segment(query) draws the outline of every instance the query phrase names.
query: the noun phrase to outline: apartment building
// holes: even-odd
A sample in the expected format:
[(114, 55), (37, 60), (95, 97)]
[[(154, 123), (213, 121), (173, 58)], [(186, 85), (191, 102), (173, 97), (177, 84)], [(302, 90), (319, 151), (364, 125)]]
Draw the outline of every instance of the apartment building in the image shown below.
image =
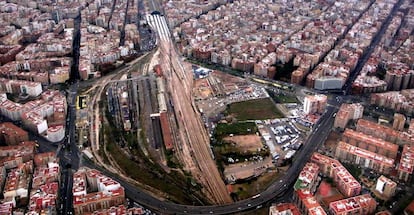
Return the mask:
[(366, 215), (373, 214), (376, 208), (377, 204), (377, 203), (369, 194), (365, 194), (363, 195), (357, 196), (333, 202), (330, 203), (329, 208), (330, 212), (335, 215), (344, 215), (353, 214)]
[(303, 108), (305, 113), (308, 114), (323, 114), (325, 110), (325, 108), (327, 104), (327, 96), (322, 94), (318, 94), (314, 95), (307, 95), (304, 100)]
[(379, 138), (392, 143), (400, 145), (410, 144), (414, 143), (414, 139), (404, 132), (397, 131), (389, 127), (368, 120), (362, 119), (358, 119), (356, 127), (356, 131)]
[(373, 189), (375, 195), (379, 198), (384, 199), (382, 200), (387, 200), (394, 196), (397, 187), (397, 183), (388, 178), (383, 175), (381, 175), (377, 180), (375, 187), (375, 189)]
[(319, 170), (319, 166), (315, 163), (307, 162), (304, 167), (300, 173), (298, 178), (294, 186), (294, 189), (297, 190), (302, 189), (306, 189), (313, 193), (316, 191), (317, 182)]
[(414, 92), (414, 90), (412, 89), (404, 89), (406, 90), (398, 91), (393, 91), (382, 93), (377, 93), (371, 94), (370, 103), (373, 104), (383, 107), (386, 107), (394, 110), (398, 112), (403, 112), (408, 114), (412, 114), (414, 111), (414, 104), (412, 101), (412, 96)]
[(280, 203), (276, 205), (272, 205), (269, 209), (269, 215), (283, 215), (287, 214), (294, 215), (301, 215), (301, 213), (297, 207), (292, 203)]
[(364, 149), (377, 154), (382, 155), (389, 158), (394, 159), (397, 157), (398, 149), (398, 145), (392, 143), (360, 132), (350, 129), (346, 129), (342, 137), (342, 141), (354, 146)]
[(7, 145), (16, 145), (21, 142), (30, 140), (29, 139), (28, 134), (28, 132), (24, 130), (10, 122), (6, 122), (4, 123), (0, 123), (0, 142), (4, 143)]
[(0, 151), (1, 165), (5, 167), (7, 170), (11, 169), (16, 168), (24, 163), (28, 162), (33, 159), (35, 153), (35, 149), (36, 143), (32, 141), (24, 141), (26, 142), (22, 142), (17, 145), (7, 146), (0, 147)]
[(106, 176), (102, 174), (98, 171), (93, 169), (88, 169), (84, 168), (77, 171), (74, 175), (73, 196), (73, 202), (75, 214), (80, 214), (89, 213), (100, 210), (104, 209), (108, 209), (113, 206), (117, 206), (123, 204), (125, 200), (125, 195), (124, 188), (117, 182)]
[(343, 103), (340, 108), (335, 117), (334, 126), (334, 127), (339, 128), (345, 129), (349, 121), (349, 120), (353, 120), (360, 119), (361, 118), (363, 114), (364, 108), (360, 103), (349, 104)]
[(380, 173), (385, 174), (389, 174), (394, 168), (394, 164), (395, 160), (379, 154), (360, 148), (342, 141), (340, 141), (337, 146), (335, 153), (335, 157), (342, 161), (346, 161), (355, 164), (359, 165), (365, 168), (370, 168)]
[(408, 182), (412, 177), (414, 166), (414, 146), (412, 145), (408, 145), (408, 144), (403, 146), (403, 150), (401, 154), (401, 158), (398, 165), (397, 169), (397, 173), (398, 179), (403, 181)]
[(333, 179), (336, 185), (343, 195), (348, 197), (358, 195), (361, 191), (361, 186), (358, 182), (346, 169), (339, 161), (334, 159), (318, 153), (314, 153), (311, 158), (311, 161), (315, 163), (319, 166), (321, 172), (327, 176)]
[(399, 131), (403, 131), (404, 129), (405, 124), (406, 120), (406, 119), (405, 115), (397, 113), (394, 114), (393, 125), (393, 129)]
[(326, 215), (326, 213), (323, 209), (319, 203), (309, 190), (305, 189), (295, 190), (294, 200), (298, 208), (299, 208), (303, 215), (318, 215), (316, 214), (322, 215)]

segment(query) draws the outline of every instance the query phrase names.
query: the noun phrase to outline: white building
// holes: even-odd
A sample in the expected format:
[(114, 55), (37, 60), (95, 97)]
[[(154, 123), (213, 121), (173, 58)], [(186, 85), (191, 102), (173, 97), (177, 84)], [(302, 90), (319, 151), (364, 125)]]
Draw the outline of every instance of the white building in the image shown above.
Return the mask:
[(25, 126), (32, 131), (37, 133), (40, 134), (41, 134), (47, 131), (48, 127), (47, 121), (41, 116), (38, 113), (34, 112), (29, 112), (22, 114), (22, 121)]
[(375, 189), (378, 193), (382, 195), (386, 198), (390, 198), (390, 197), (394, 196), (397, 186), (396, 182), (395, 182), (388, 178), (387, 178), (383, 175), (379, 177), (376, 184)]
[(337, 89), (341, 89), (344, 83), (344, 79), (340, 77), (337, 77), (325, 76), (315, 80), (314, 88), (318, 90), (322, 90)]
[(17, 103), (15, 103), (9, 100), (6, 100), (0, 103), (0, 110), (1, 114), (14, 121), (17, 121), (21, 119), (22, 109), (22, 105)]
[(312, 114), (317, 113), (321, 114), (324, 112), (327, 102), (327, 96), (322, 94), (317, 94), (315, 95), (309, 95), (305, 97), (303, 107), (305, 113), (308, 114)]
[(62, 125), (57, 125), (55, 126), (50, 126), (47, 130), (47, 132), (46, 139), (51, 142), (58, 142), (64, 139), (65, 135), (65, 127)]
[(20, 87), (21, 93), (25, 93), (29, 95), (30, 96), (34, 97), (39, 96), (42, 92), (42, 87), (40, 82), (27, 82), (25, 81)]
[(102, 176), (98, 178), (98, 191), (110, 192), (111, 191), (119, 189), (121, 187), (119, 183), (110, 178), (105, 176)]

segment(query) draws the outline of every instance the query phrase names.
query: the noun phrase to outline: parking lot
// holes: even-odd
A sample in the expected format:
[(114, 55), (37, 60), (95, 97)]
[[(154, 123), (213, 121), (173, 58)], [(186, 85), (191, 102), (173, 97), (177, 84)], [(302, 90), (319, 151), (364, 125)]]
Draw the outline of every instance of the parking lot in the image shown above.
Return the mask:
[(279, 159), (290, 159), (302, 145), (304, 138), (304, 134), (296, 128), (294, 123), (294, 119), (285, 118), (281, 119), (257, 120), (256, 121), (259, 131), (264, 140), (266, 145), (269, 149), (274, 162), (278, 162)]

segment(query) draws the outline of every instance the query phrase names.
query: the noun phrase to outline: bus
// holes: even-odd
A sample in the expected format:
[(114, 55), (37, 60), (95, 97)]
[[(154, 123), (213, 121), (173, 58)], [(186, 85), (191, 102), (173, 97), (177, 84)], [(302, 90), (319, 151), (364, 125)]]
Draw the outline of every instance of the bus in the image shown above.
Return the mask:
[(252, 199), (256, 199), (256, 198), (260, 197), (261, 194), (256, 194), (258, 195), (254, 195), (252, 198)]

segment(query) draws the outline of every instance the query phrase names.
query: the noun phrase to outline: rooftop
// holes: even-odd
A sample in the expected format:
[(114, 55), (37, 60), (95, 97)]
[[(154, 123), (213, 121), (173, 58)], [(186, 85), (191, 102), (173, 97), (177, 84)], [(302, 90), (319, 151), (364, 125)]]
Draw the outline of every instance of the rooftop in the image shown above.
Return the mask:
[(401, 171), (411, 174), (413, 173), (414, 165), (414, 147), (409, 145), (404, 145), (403, 150), (401, 155), (400, 164), (398, 167), (398, 170)]
[(344, 213), (361, 210), (361, 209), (369, 207), (369, 208), (374, 207), (376, 207), (376, 202), (369, 194), (365, 194), (363, 195), (357, 196), (346, 199), (345, 199), (330, 203), (329, 207), (337, 214), (342, 213), (340, 214)]
[(365, 142), (365, 143), (373, 145), (379, 148), (387, 150), (396, 153), (398, 150), (398, 145), (394, 144), (389, 142), (360, 132), (350, 129), (347, 128), (343, 134), (344, 137), (347, 137), (352, 138), (361, 142)]
[(342, 141), (340, 141), (337, 147), (347, 152), (358, 156), (363, 158), (371, 160), (371, 161), (379, 163), (388, 167), (393, 167), (394, 165), (394, 159), (388, 158), (382, 155), (354, 146), (349, 144)]

